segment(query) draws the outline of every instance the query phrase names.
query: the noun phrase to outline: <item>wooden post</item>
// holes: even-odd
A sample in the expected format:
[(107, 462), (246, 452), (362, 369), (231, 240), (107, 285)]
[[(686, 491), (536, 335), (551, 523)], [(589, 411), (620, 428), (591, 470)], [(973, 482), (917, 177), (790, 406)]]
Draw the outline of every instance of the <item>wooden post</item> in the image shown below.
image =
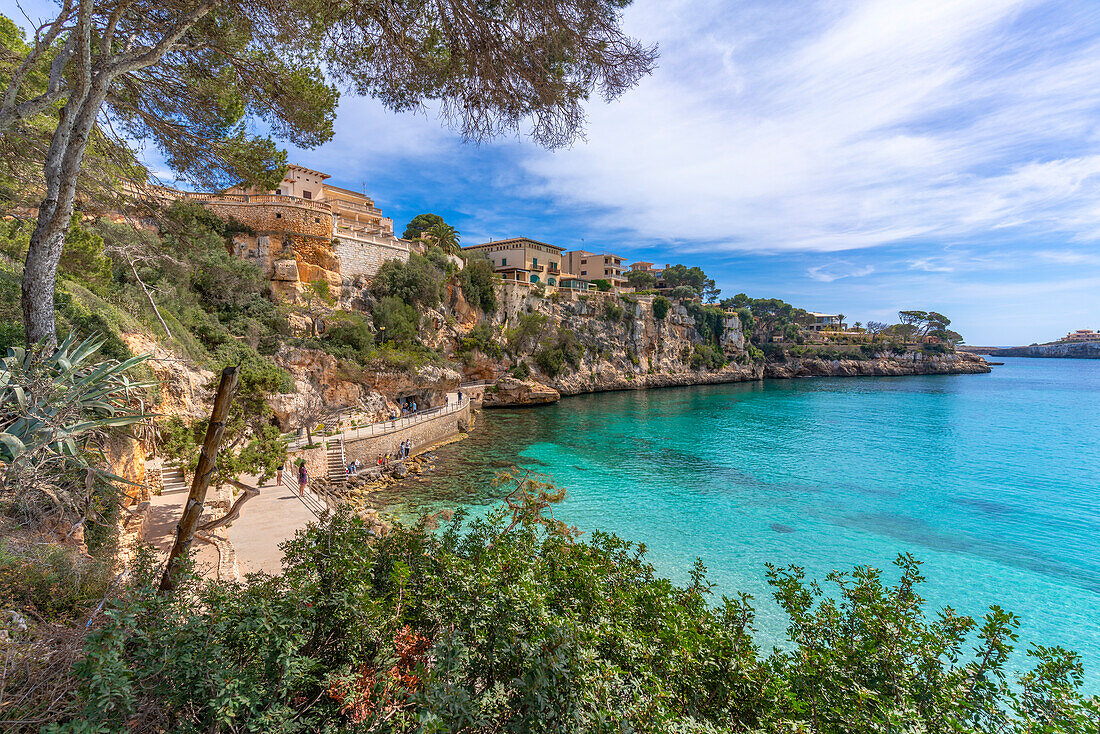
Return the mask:
[(200, 518), (213, 471), (217, 454), (222, 441), (226, 419), (236, 390), (238, 378), (238, 366), (228, 366), (223, 371), (215, 397), (210, 420), (185, 508), (176, 531), (176, 536), (160, 586), (160, 591), (164, 593), (172, 591), (176, 585), (180, 560), (189, 550)]

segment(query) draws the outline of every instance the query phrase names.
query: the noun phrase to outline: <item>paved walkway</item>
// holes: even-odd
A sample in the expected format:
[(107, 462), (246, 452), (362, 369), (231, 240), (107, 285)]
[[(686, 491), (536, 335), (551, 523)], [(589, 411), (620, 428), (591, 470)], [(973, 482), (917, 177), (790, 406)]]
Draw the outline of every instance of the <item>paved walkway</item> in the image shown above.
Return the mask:
[[(166, 561), (175, 539), (175, 528), (181, 517), (189, 493), (183, 492), (150, 496), (150, 519), (145, 538), (157, 551), (160, 562)], [(220, 555), (214, 546), (197, 538), (192, 544), (192, 553), (196, 566), (196, 571), (205, 577), (215, 577)]]
[[(237, 519), (229, 529), (219, 528), (216, 532), (229, 540), (236, 551), (236, 558), (241, 574), (256, 571), (263, 571), (274, 574), (280, 572), (283, 554), (278, 544), (293, 537), (295, 532), (316, 518), (290, 490), (273, 482), (260, 488), (260, 494), (245, 502)], [(187, 494), (182, 492), (150, 497), (150, 521), (145, 539), (156, 548), (162, 561), (166, 559), (174, 541), (176, 525), (181, 517)], [(192, 545), (197, 571), (205, 577), (215, 577), (220, 554), (215, 546), (196, 538)], [(256, 484), (254, 477), (242, 477), (242, 481), (251, 486)]]
[[(240, 516), (228, 530), (228, 538), (236, 550), (238, 563), (242, 574), (259, 571), (275, 574), (281, 572), (282, 550), (278, 547), (281, 542), (294, 537), (296, 531), (317, 519), (299, 499), (287, 488), (273, 482), (260, 488), (260, 494), (246, 502), (241, 509)], [(254, 481), (244, 478), (245, 483), (255, 486)]]

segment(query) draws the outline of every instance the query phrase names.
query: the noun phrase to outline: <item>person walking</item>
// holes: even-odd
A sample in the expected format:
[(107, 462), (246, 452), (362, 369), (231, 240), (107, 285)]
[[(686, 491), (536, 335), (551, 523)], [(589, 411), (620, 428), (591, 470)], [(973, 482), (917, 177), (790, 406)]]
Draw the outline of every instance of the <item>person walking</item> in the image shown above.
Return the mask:
[(303, 461), (299, 466), (298, 478), (299, 482), (299, 492), (300, 496), (304, 495), (304, 491), (306, 490), (308, 483), (308, 472), (305, 464)]
[(282, 480), (285, 463), (278, 466), (276, 477), (276, 481), (277, 485), (281, 486), (283, 484), (283, 480)]

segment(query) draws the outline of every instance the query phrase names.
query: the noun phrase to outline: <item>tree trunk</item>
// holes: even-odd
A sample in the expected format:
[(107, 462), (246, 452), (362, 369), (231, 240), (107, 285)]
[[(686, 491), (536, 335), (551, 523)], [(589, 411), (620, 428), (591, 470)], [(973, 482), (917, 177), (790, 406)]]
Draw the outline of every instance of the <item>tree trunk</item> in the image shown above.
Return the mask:
[(221, 444), (227, 417), (237, 385), (238, 367), (230, 366), (223, 370), (215, 398), (206, 434), (184, 512), (177, 527), (176, 536), (160, 585), (160, 592), (165, 593), (175, 589), (182, 560), (188, 552), (201, 516), (207, 492), (216, 464), (217, 453)]
[(22, 304), (26, 343), (29, 347), (43, 342), (49, 348), (56, 344), (56, 333), (54, 307), (54, 297), (57, 266), (62, 253), (67, 225), (71, 217), (72, 203), (70, 199), (67, 216), (55, 202), (44, 201), (40, 208), (37, 225), (31, 237), (22, 280)]
[(73, 213), (77, 184), (88, 142), (100, 109), (106, 96), (106, 79), (88, 79), (79, 94), (72, 97), (59, 114), (60, 122), (53, 135), (44, 164), (46, 195), (39, 208), (37, 224), (30, 240), (22, 284), (22, 302), (26, 344), (30, 346), (42, 343), (52, 347), (57, 341), (54, 310), (54, 296), (57, 268), (63, 249), (65, 236)]

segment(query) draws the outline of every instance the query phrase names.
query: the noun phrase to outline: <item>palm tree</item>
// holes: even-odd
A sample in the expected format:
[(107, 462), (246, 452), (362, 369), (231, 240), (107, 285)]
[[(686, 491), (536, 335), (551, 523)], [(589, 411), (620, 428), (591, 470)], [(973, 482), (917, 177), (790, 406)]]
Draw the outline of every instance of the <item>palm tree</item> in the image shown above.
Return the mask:
[(458, 255), (460, 251), (460, 236), (455, 228), (445, 223), (438, 223), (424, 231), (420, 238), (431, 244), (438, 246), (446, 253), (452, 255)]

